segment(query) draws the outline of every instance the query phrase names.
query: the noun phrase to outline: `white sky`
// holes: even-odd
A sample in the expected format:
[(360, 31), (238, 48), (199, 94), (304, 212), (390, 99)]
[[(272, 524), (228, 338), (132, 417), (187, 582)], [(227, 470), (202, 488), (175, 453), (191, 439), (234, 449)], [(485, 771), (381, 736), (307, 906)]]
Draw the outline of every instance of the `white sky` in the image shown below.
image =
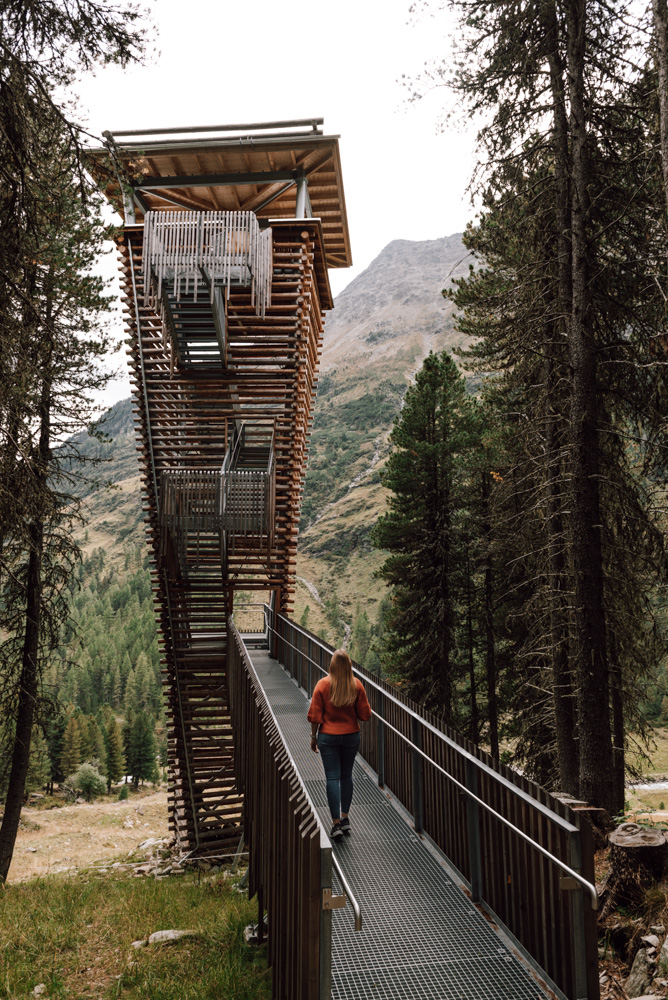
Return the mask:
[[(432, 240), (462, 230), (473, 213), (465, 192), (473, 167), (473, 131), (437, 133), (436, 121), (450, 99), (446, 91), (434, 91), (419, 103), (407, 105), (399, 77), (416, 75), (427, 59), (449, 55), (448, 22), (444, 15), (409, 25), (409, 0), (320, 0), (290, 5), (264, 0), (155, 0), (149, 6), (157, 32), (154, 42), (158, 51), (146, 65), (123, 70), (112, 66), (82, 80), (78, 89), (91, 131), (257, 122), (296, 118), (323, 117), (325, 134), (339, 134), (345, 194), (354, 264), (352, 269), (329, 271), (335, 295), (393, 239)], [(124, 378), (104, 395), (107, 404), (127, 396), (130, 387)]]

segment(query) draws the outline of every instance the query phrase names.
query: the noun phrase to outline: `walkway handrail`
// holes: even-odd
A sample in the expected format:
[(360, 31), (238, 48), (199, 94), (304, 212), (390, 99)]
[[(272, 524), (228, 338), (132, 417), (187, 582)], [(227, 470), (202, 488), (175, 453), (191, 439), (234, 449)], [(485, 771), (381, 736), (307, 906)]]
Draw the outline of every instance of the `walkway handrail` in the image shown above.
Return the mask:
[(269, 961), (274, 982), (273, 996), (299, 996), (300, 1000), (331, 1000), (331, 946), (332, 908), (345, 905), (345, 897), (332, 895), (332, 869), (334, 865), (354, 910), (356, 927), (361, 928), (361, 909), (333, 857), (332, 845), (289, 748), (282, 735), (278, 720), (260, 681), (242, 637), (231, 616), (228, 620), (227, 673), (232, 726), (234, 731), (234, 771), (244, 796), (243, 834), (249, 845), (249, 896), (257, 894), (259, 926), (263, 925), (265, 907), (268, 913)]
[[(455, 750), (464, 759), (468, 760), (494, 780), (511, 789), (514, 793), (544, 814), (568, 833), (579, 832), (579, 828), (529, 795), (506, 778), (462, 747), (426, 719), (380, 685), (368, 674), (360, 670), (353, 661), (353, 671), (364, 683), (366, 687), (370, 686), (374, 688), (386, 699), (390, 700), (409, 716), (417, 720), (438, 738)], [(276, 616), (287, 623), (312, 643), (317, 645), (331, 657), (332, 648), (283, 615)], [(314, 660), (309, 660), (322, 674), (327, 674), (327, 670)], [(272, 628), (273, 633), (285, 641), (276, 630)], [(395, 730), (402, 738), (407, 739), (402, 734)], [(425, 757), (432, 763), (432, 758)], [(386, 720), (380, 719), (387, 725)]]
[(341, 867), (335, 855), (332, 853), (332, 862), (345, 893), (352, 905), (355, 917), (355, 931), (362, 931), (362, 914), (360, 906), (353, 893)]
[[(593, 879), (593, 848), (591, 828), (560, 801), (551, 802), (548, 793), (519, 776), (504, 773), (505, 767), (479, 758), (477, 749), (464, 746), (408, 702), (353, 663), (354, 672), (365, 684), (372, 711), (371, 725), (364, 727), (360, 752), (377, 774), (380, 787), (387, 785), (413, 817), (416, 833), (426, 832), (470, 885), (472, 900), (483, 902), (490, 913), (536, 961), (555, 987), (571, 1000), (598, 997), (595, 909), (599, 898)], [(333, 648), (285, 616), (265, 609), (272, 649), (293, 679), (311, 695), (318, 677), (326, 673)], [(590, 899), (590, 908), (585, 907), (583, 893)]]
[[(455, 778), (393, 726), (372, 710), (372, 714), (376, 716), (385, 726), (394, 732), (418, 754), (447, 778), (451, 782), (469, 799), (494, 816), (494, 818), (511, 830), (532, 847), (578, 882), (591, 896), (593, 909), (597, 911), (599, 904), (599, 896), (595, 885), (584, 878), (575, 870), (547, 850), (538, 842), (526, 835), (523, 831), (500, 814)], [(568, 824), (571, 829), (580, 833), (578, 828)], [(554, 820), (561, 819), (557, 813), (553, 813)]]

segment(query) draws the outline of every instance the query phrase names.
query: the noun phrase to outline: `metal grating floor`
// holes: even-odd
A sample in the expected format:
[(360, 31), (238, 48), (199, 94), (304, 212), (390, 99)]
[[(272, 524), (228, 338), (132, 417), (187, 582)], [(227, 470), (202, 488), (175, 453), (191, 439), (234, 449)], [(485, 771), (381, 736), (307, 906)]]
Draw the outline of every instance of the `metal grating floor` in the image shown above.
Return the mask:
[[(332, 1000), (542, 1000), (554, 994), (541, 990), (528, 965), (515, 954), (427, 848), (357, 759), (353, 773), (354, 793), (350, 816), (353, 833), (334, 844), (335, 854), (362, 908), (364, 930), (355, 933), (352, 908), (333, 911), (332, 952)], [(306, 696), (266, 650), (252, 650), (252, 661), (279, 723), (284, 737), (327, 831), (331, 824), (320, 757), (311, 752)]]

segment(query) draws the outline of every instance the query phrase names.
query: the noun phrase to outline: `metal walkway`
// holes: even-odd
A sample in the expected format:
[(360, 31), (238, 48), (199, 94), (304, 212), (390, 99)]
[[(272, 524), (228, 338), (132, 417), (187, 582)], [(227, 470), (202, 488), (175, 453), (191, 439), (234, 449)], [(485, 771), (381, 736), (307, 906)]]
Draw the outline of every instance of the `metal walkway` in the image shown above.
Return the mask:
[[(351, 813), (352, 834), (335, 843), (335, 855), (362, 909), (364, 924), (362, 932), (355, 932), (351, 908), (333, 911), (332, 942), (332, 1000), (544, 1000), (555, 995), (540, 986), (534, 973), (457, 884), (437, 850), (417, 836), (401, 806), (377, 784), (371, 771), (358, 756), (353, 775), (355, 789)], [(266, 650), (253, 649), (252, 661), (300, 774), (327, 830), (331, 823), (326, 802), (324, 775), (319, 757), (310, 751), (310, 727), (306, 720), (307, 702), (305, 694)]]

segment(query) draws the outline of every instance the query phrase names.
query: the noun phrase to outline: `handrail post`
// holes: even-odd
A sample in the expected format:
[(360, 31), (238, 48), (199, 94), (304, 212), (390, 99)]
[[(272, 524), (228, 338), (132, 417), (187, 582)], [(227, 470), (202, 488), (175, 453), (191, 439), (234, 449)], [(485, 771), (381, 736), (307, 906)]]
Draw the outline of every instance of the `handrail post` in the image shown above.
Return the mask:
[[(587, 1000), (588, 994), (584, 906), (583, 891), (579, 886), (570, 890), (571, 904), (571, 914), (573, 926), (573, 969), (575, 993), (576, 1000)], [(569, 840), (569, 866), (576, 871), (580, 873), (582, 865), (581, 834), (578, 830), (570, 833)]]
[(378, 707), (377, 734), (377, 764), (378, 786), (383, 789), (385, 782), (385, 726), (384, 722), (385, 712), (385, 699), (382, 693), (379, 696)]
[(312, 694), (312, 661), (311, 657), (312, 651), (312, 642), (310, 636), (307, 641), (307, 651), (308, 673), (307, 672), (308, 682), (307, 693), (310, 698)]
[(295, 653), (294, 642), (292, 634), (292, 624), (285, 621), (284, 624), (289, 637), (288, 641), (289, 661), (290, 678), (294, 679), (295, 673)]
[[(423, 829), (423, 807), (422, 784), (422, 762), (420, 753), (414, 750), (412, 753), (412, 782), (414, 827), (417, 834), (421, 833)], [(417, 717), (411, 717), (411, 738), (412, 742), (417, 749), (421, 749), (421, 730), (420, 719)]]
[[(467, 821), (471, 894), (473, 902), (480, 902), (482, 898), (482, 873), (480, 835), (479, 810), (477, 803), (467, 796)], [(478, 768), (473, 760), (467, 759), (465, 763), (465, 785), (474, 795), (479, 796), (478, 787)]]
[[(331, 1000), (331, 949), (332, 927), (332, 911), (323, 909), (321, 905), (320, 912), (319, 957), (319, 1000)], [(320, 847), (320, 899), (322, 900), (323, 890), (332, 888), (332, 847), (327, 848)]]

